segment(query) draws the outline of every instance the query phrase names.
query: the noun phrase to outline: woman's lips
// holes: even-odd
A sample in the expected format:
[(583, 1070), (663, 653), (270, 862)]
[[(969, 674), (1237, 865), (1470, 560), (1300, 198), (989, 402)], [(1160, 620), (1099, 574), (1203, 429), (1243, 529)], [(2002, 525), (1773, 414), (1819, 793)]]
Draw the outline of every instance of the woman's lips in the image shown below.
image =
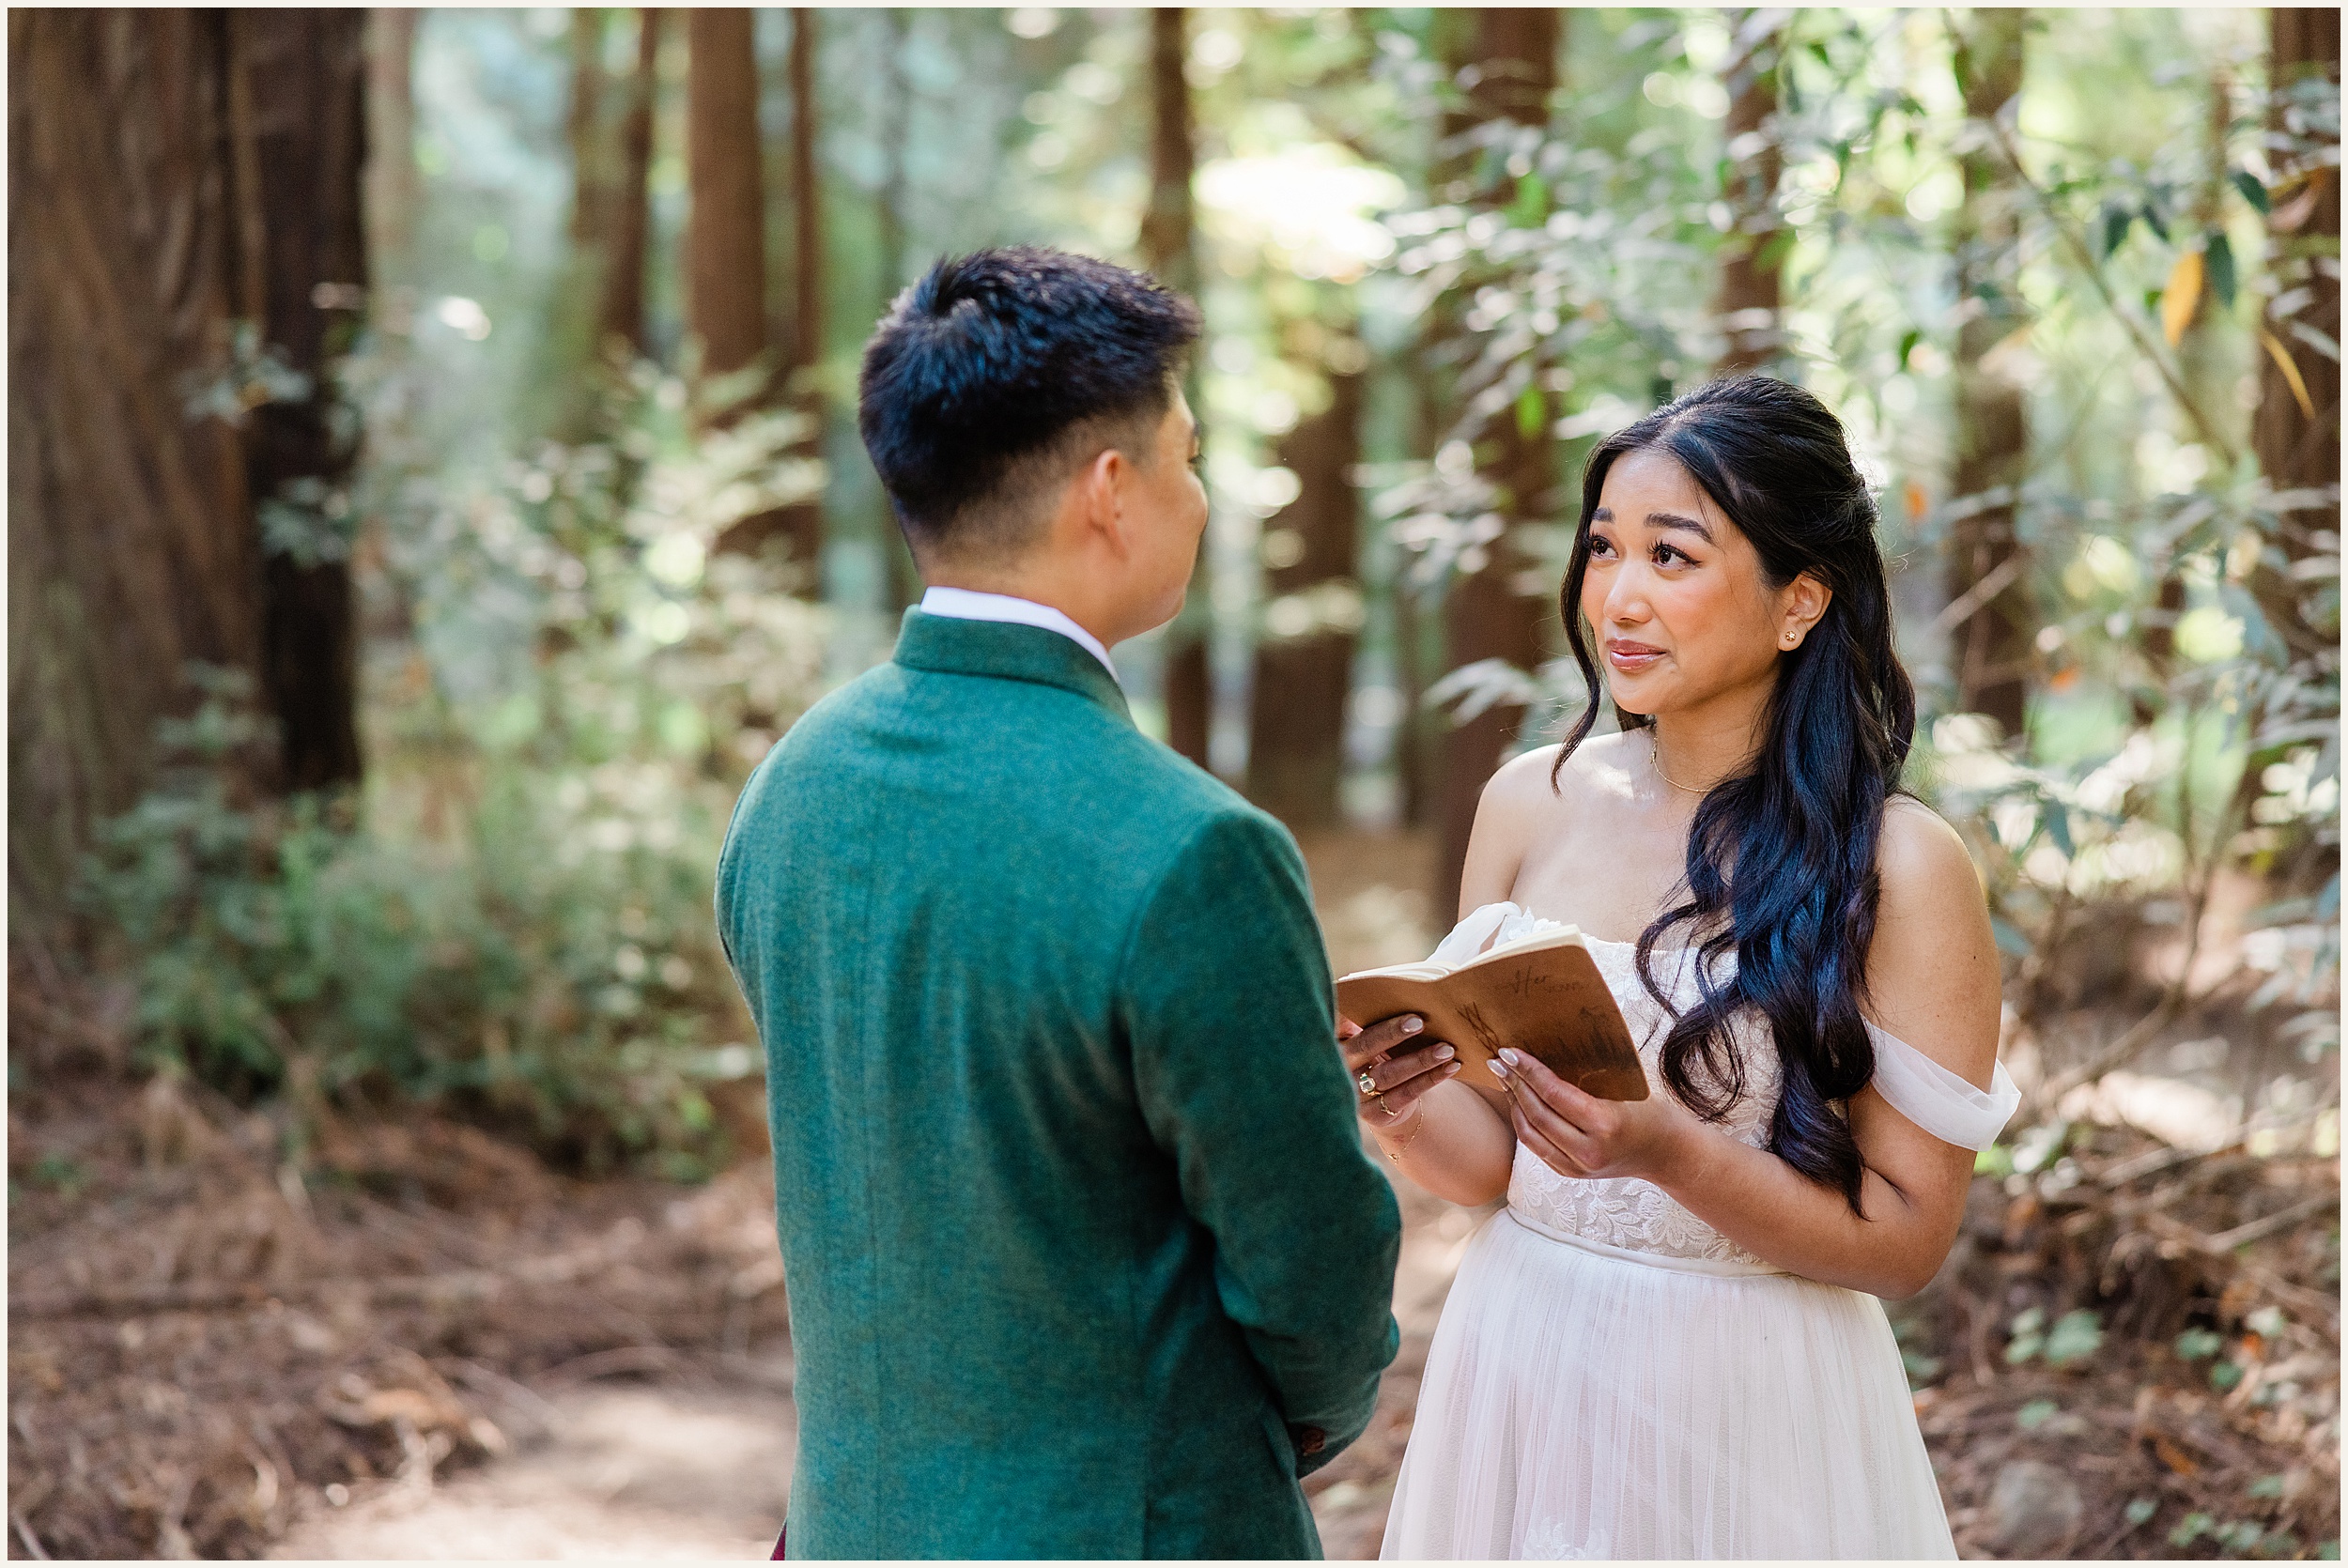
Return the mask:
[(1651, 668), (1665, 656), (1663, 650), (1637, 642), (1609, 639), (1605, 646), (1606, 657), (1611, 666), (1624, 673), (1637, 673)]

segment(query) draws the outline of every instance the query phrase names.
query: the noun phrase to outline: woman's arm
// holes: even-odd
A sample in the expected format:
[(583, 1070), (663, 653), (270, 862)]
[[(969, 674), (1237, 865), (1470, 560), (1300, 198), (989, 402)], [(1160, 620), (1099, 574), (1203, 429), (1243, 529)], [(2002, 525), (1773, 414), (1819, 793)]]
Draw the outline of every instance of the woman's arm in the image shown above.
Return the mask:
[[(1360, 1117), (1393, 1161), (1423, 1188), (1457, 1204), (1476, 1207), (1506, 1192), (1516, 1141), (1507, 1120), (1506, 1097), (1448, 1081), (1458, 1068), (1440, 1040), (1397, 1054), (1383, 1028), (1366, 1034), (1342, 1020), (1338, 1031), (1350, 1070), (1358, 1081), (1365, 1069), (1394, 1110), (1367, 1096), (1361, 1098)], [(1497, 772), (1482, 792), (1463, 870), (1459, 911), (1460, 918), (1480, 906), (1510, 899), (1536, 814), (1548, 793), (1552, 746), (1516, 759)]]
[[(1631, 1103), (1599, 1100), (1564, 1083), (1529, 1056), (1503, 1053), (1517, 1086), (1511, 1110), (1517, 1134), (1542, 1159), (1571, 1176), (1644, 1177), (1660, 1185), (1693, 1214), (1756, 1255), (1799, 1275), (1896, 1299), (1928, 1284), (1955, 1237), (1972, 1169), (1972, 1151), (1942, 1142), (1891, 1108), (1871, 1085), (1846, 1106), (1864, 1166), (1861, 1214), (1854, 1214), (1840, 1193), (1804, 1178), (1773, 1154), (1738, 1142), (1661, 1093)], [(1878, 865), (1882, 897), (1869, 959), (1871, 1010), (1879, 1025), (1978, 1086), (1990, 1084), (1998, 1038), (2000, 973), (1981, 886), (1960, 838), (1921, 806), (1897, 802), (1886, 810)]]

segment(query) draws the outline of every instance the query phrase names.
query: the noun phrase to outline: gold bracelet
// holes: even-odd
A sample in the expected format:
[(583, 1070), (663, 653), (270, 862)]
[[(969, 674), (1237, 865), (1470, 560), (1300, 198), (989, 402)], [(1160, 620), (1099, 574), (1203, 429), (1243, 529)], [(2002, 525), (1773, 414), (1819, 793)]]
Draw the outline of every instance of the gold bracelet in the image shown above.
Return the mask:
[(1379, 1140), (1382, 1148), (1385, 1148), (1389, 1158), (1398, 1161), (1411, 1144), (1416, 1140), (1418, 1130), (1422, 1127), (1423, 1108), (1413, 1115), (1411, 1122), (1413, 1130), (1410, 1135), (1403, 1138), (1395, 1146), (1387, 1146), (1382, 1136)]

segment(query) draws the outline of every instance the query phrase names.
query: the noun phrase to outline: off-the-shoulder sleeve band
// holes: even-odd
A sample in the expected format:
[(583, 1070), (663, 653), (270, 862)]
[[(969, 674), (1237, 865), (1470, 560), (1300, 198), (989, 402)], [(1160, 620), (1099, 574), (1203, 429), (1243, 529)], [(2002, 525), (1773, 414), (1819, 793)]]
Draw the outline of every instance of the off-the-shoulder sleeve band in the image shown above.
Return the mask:
[(1869, 1022), (1868, 1029), (1877, 1052), (1873, 1084), (1887, 1102), (1919, 1127), (1945, 1142), (1978, 1151), (1991, 1146), (2019, 1104), (2020, 1093), (2001, 1061), (1994, 1066), (1992, 1086), (1985, 1091), (1907, 1043)]

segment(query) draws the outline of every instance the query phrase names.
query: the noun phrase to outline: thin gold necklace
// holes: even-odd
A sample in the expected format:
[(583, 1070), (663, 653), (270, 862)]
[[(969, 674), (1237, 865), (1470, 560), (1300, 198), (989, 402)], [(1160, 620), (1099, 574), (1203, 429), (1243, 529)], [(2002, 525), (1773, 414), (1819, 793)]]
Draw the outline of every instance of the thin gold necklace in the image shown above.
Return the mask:
[(1672, 778), (1663, 769), (1660, 754), (1660, 746), (1651, 736), (1650, 741), (1651, 762), (1658, 776), (1669, 786), (1683, 792), (1702, 797), (1707, 794), (1708, 791), (1682, 784)]

